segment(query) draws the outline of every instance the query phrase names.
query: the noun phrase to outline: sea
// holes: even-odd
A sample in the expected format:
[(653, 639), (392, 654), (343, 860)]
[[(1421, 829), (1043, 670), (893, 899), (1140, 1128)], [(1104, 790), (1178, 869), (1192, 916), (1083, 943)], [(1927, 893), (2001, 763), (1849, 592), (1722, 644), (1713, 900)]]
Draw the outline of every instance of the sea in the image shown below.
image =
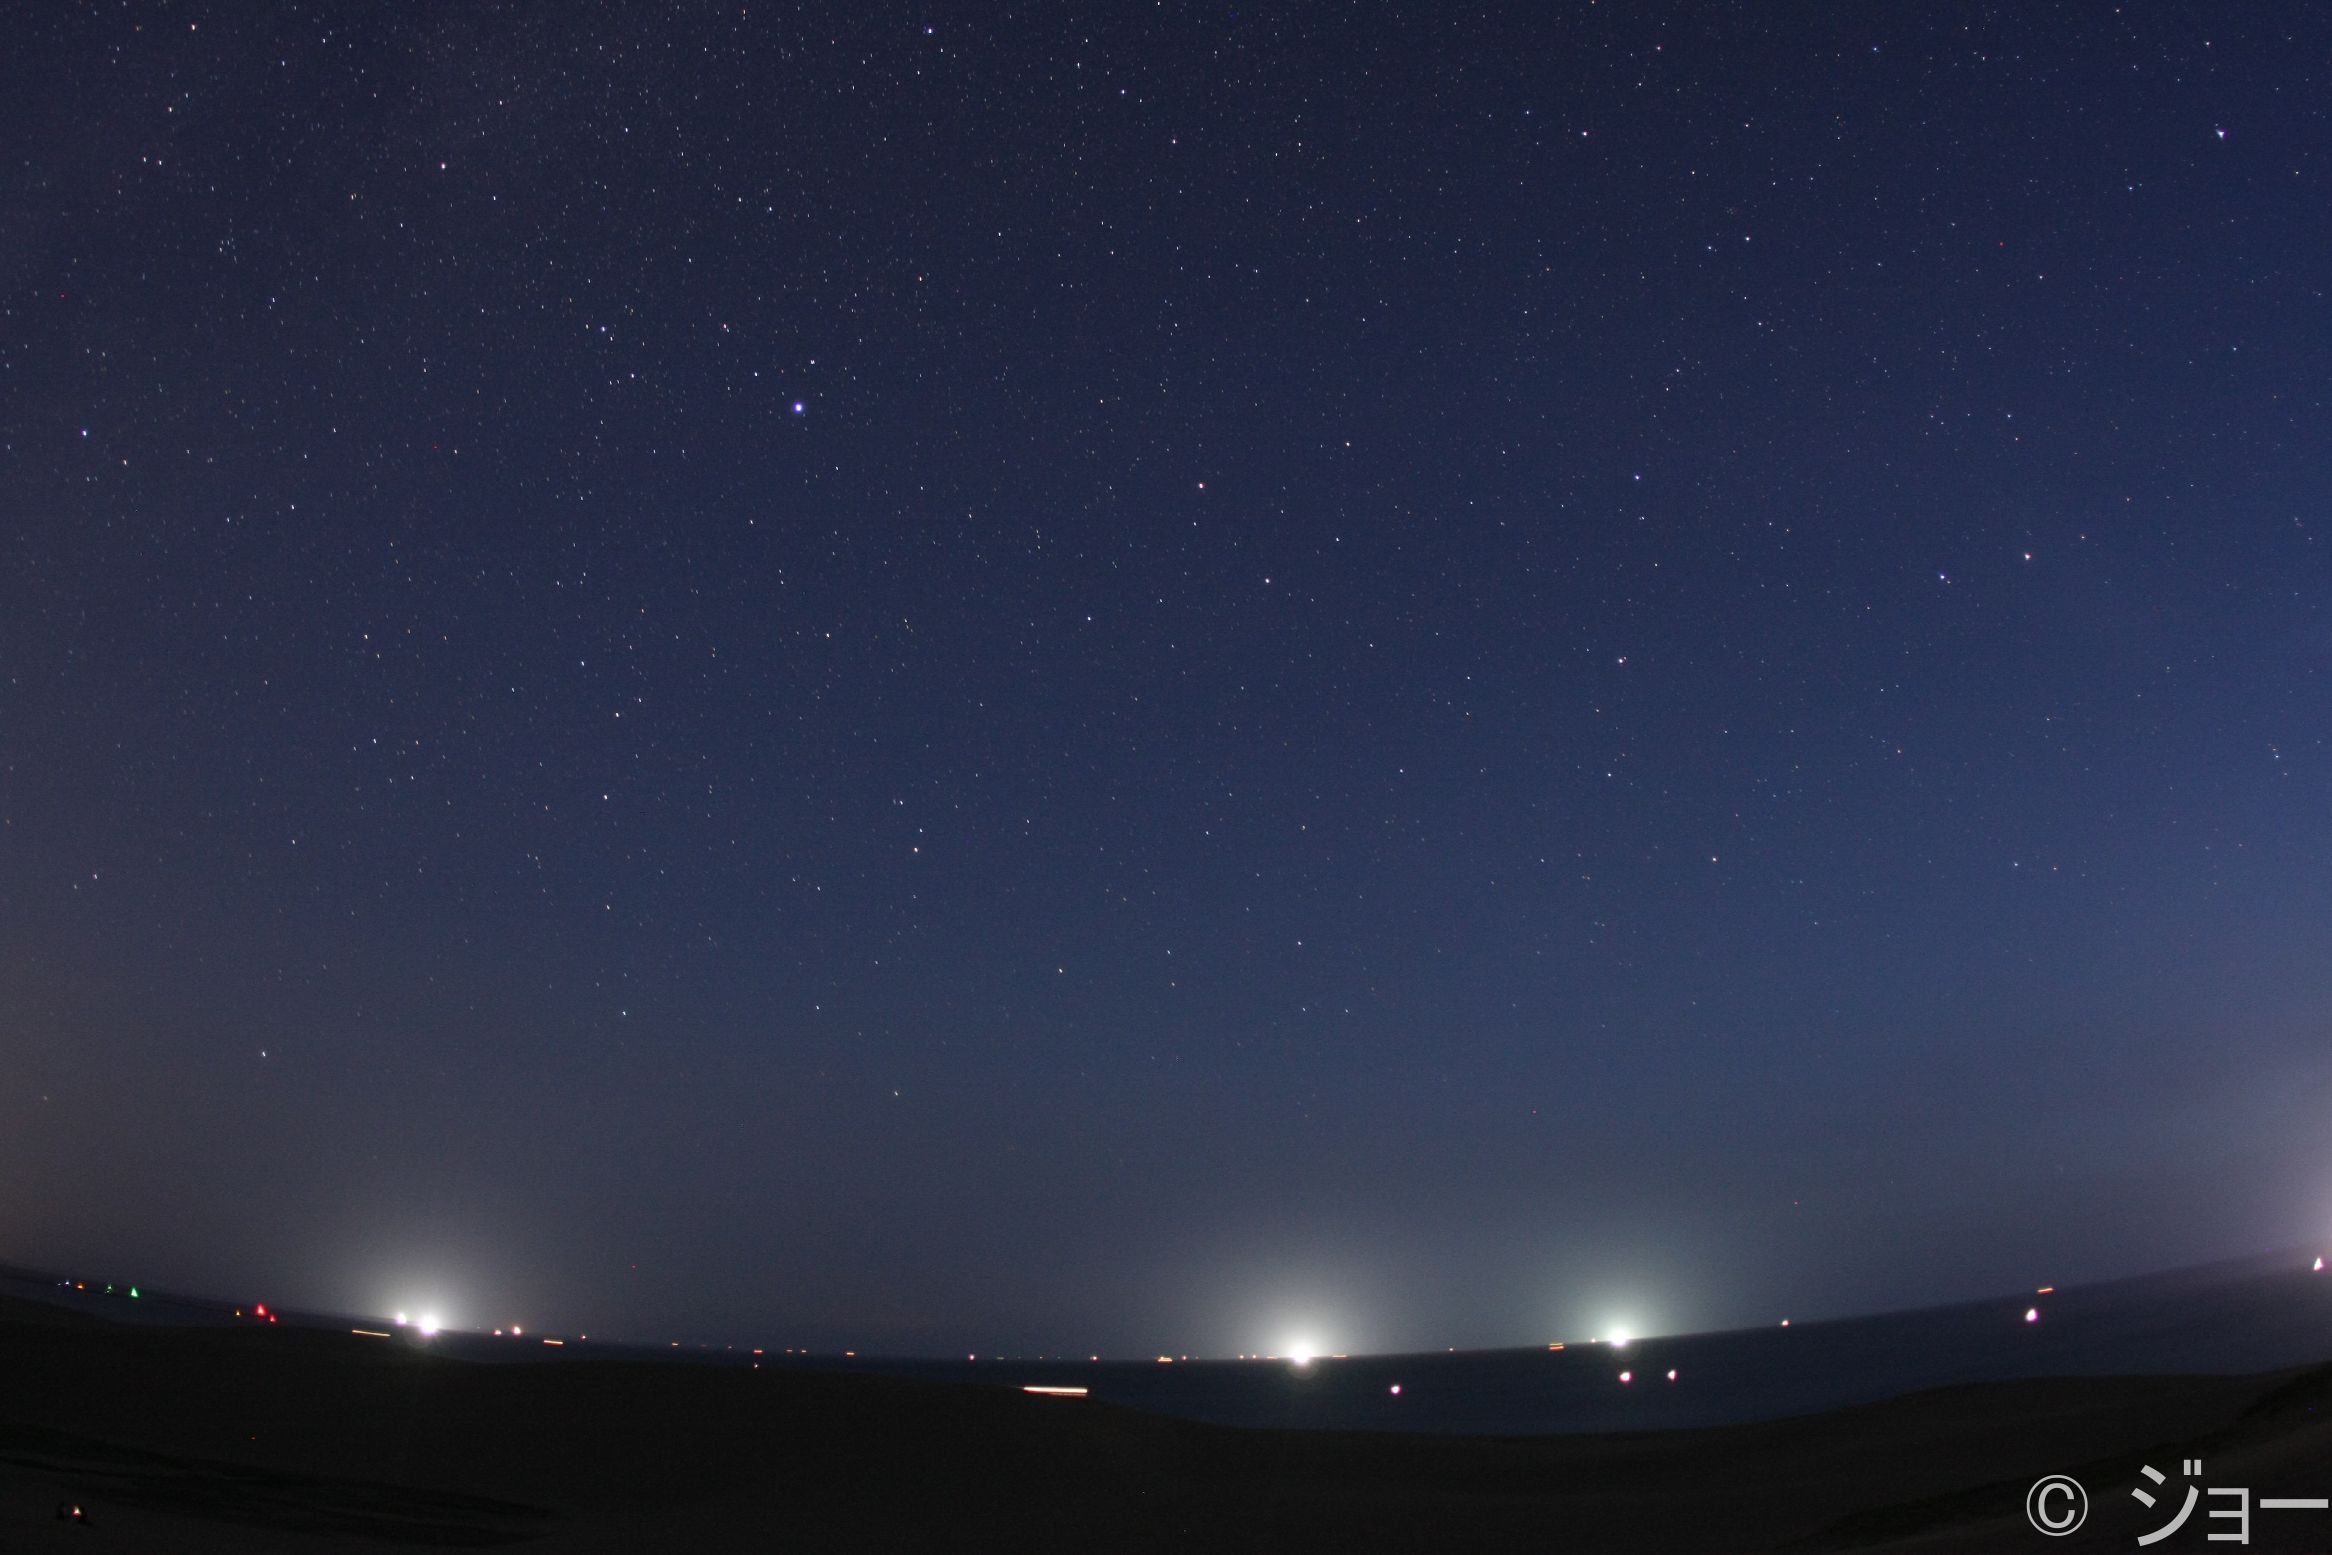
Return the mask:
[[(2052, 1291), (2025, 1290), (1948, 1306), (1735, 1330), (1509, 1349), (1266, 1360), (1056, 1360), (766, 1353), (737, 1349), (667, 1349), (600, 1342), (550, 1347), (500, 1336), (446, 1332), (427, 1341), (446, 1355), (485, 1362), (757, 1365), (766, 1370), (864, 1373), (1020, 1391), (1040, 1389), (1045, 1407), (1072, 1409), (1111, 1405), (1210, 1424), (1250, 1428), (1506, 1435), (1688, 1429), (1819, 1413), (1933, 1389), (2023, 1377), (2261, 1372), (2332, 1361), (2332, 1279), (2309, 1249), (2290, 1251)], [(29, 1270), (0, 1270), (0, 1292), (141, 1323), (252, 1324), (250, 1312), (211, 1300), (99, 1287)], [(326, 1314), (279, 1313), (294, 1328), (361, 1332), (364, 1321)]]

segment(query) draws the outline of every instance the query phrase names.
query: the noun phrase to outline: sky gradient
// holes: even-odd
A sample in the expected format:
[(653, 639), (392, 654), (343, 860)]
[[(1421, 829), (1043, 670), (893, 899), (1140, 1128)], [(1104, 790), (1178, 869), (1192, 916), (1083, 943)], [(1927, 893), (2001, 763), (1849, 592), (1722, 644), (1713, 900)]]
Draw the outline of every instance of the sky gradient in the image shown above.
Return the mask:
[(2332, 17), (2307, 8), (1667, 6), (252, 6), (129, 3), (48, 7), (0, 64), (0, 1257), (344, 1310), (438, 1304), (450, 1321), (935, 1353), (1440, 1348), (1772, 1321), (2122, 1273), (2318, 1235), (2332, 1212), (2332, 566), (2323, 537), (2332, 460)]

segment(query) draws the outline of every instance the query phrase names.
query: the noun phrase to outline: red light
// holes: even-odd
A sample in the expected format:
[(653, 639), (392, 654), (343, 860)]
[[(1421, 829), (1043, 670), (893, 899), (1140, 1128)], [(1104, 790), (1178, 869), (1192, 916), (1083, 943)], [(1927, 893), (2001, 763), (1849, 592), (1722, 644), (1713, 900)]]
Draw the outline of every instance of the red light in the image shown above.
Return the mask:
[(268, 1317), (268, 1312), (264, 1304), (257, 1304), (254, 1309), (256, 1315), (263, 1317)]

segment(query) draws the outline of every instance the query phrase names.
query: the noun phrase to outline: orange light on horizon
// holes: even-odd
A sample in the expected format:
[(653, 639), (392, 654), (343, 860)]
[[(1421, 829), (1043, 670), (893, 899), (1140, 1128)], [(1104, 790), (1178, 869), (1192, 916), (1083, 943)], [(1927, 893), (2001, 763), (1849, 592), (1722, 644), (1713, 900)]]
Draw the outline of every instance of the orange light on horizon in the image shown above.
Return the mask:
[(1161, 1355), (1156, 1358), (1156, 1364), (1174, 1364), (1173, 1356)]
[(393, 1336), (389, 1332), (359, 1329), (352, 1329), (350, 1334), (358, 1336), (388, 1338)]
[(545, 1346), (558, 1347), (563, 1347), (564, 1341), (552, 1338), (545, 1338), (541, 1341)]
[(2054, 1293), (2055, 1287), (2052, 1285), (2038, 1288), (2035, 1294), (2042, 1295)]
[(1088, 1396), (1089, 1389), (1077, 1386), (1023, 1385), (1022, 1391), (1028, 1394), (1055, 1397), (1083, 1397)]
[(1568, 1346), (1562, 1342), (1554, 1342), (1547, 1346), (1549, 1352), (1559, 1352), (1564, 1351)]

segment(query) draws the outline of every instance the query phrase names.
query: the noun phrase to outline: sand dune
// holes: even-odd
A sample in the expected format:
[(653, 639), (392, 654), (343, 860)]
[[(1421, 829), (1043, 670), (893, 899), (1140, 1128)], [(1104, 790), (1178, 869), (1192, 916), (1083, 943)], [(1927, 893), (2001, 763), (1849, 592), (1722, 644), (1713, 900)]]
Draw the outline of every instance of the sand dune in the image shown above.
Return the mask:
[[(421, 1546), (559, 1551), (1026, 1547), (1101, 1549), (2033, 1550), (2045, 1544), (2022, 1520), (2023, 1489), (2043, 1471), (2074, 1472), (2097, 1493), (2090, 1527), (2047, 1548), (2125, 1548), (2144, 1526), (2126, 1495), (2139, 1462), (2204, 1456), (2212, 1483), (2255, 1483), (2274, 1494), (2332, 1492), (2332, 1367), (2248, 1377), (2085, 1378), (1968, 1385), (1805, 1418), (1707, 1430), (1512, 1439), (1237, 1430), (962, 1385), (624, 1361), (498, 1367), (313, 1331), (137, 1329), (14, 1302), (0, 1307), (0, 1546), (10, 1549), (253, 1551)], [(2284, 1514), (2254, 1523), (2255, 1548), (2321, 1548), (2332, 1525)], [(54, 1520), (61, 1499), (88, 1507), (87, 1527)]]

